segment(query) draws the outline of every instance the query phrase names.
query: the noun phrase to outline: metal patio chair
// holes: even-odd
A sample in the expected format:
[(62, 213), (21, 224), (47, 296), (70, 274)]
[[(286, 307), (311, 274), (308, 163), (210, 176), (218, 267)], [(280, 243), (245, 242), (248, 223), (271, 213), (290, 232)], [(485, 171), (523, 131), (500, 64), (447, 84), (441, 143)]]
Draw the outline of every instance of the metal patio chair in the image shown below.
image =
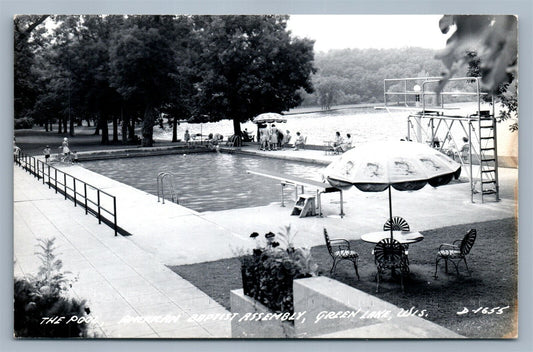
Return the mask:
[(441, 259), (444, 259), (445, 263), (445, 272), (448, 273), (448, 261), (452, 262), (456, 269), (457, 275), (459, 275), (458, 265), (462, 261), (464, 261), (466, 268), (468, 273), (471, 274), (467, 264), (466, 257), (469, 253), (474, 244), (477, 234), (476, 229), (470, 229), (467, 233), (462, 240), (460, 239), (453, 242), (453, 244), (447, 244), (445, 243), (440, 245), (438, 251), (436, 261), (436, 268), (434, 276), (437, 279), (438, 264)]
[(347, 260), (353, 263), (358, 280), (360, 280), (357, 263), (358, 257), (358, 253), (354, 250), (351, 249), (349, 241), (345, 239), (330, 239), (328, 234), (326, 228), (324, 228), (324, 235), (327, 248), (329, 253), (333, 260), (333, 264), (330, 273), (332, 276), (338, 263), (343, 260)]
[[(410, 227), (406, 220), (403, 218), (398, 216), (394, 216), (393, 218), (392, 216), (392, 222), (390, 218), (386, 221), (383, 227), (384, 232), (385, 231), (390, 231), (392, 227), (393, 232), (394, 231), (410, 231)], [(408, 244), (403, 244), (405, 258), (407, 263), (408, 266), (409, 264), (408, 256), (408, 251), (409, 247)]]
[(408, 263), (406, 259), (405, 250), (403, 246), (395, 239), (386, 238), (377, 243), (373, 251), (375, 262), (377, 269), (377, 276), (376, 274), (377, 283), (376, 292), (379, 292), (379, 288), (382, 274), (387, 270), (390, 270), (392, 275), (398, 268), (400, 272), (400, 276), (402, 292), (404, 291), (403, 276), (409, 272)]

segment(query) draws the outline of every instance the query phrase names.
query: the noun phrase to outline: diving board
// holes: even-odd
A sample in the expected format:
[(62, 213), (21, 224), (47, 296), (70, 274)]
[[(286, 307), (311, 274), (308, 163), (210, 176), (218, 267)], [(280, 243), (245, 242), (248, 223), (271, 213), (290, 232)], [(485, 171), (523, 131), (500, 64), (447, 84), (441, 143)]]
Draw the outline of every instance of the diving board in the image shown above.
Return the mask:
[(296, 192), (296, 200), (298, 200), (298, 187), (301, 187), (301, 192), (304, 193), (304, 187), (315, 189), (316, 193), (318, 216), (322, 216), (321, 199), (321, 194), (326, 193), (339, 192), (340, 198), (340, 217), (344, 216), (343, 207), (343, 198), (342, 189), (329, 185), (329, 184), (316, 181), (295, 176), (288, 175), (267, 171), (260, 170), (262, 171), (247, 170), (247, 174), (253, 174), (277, 180), (279, 180), (281, 184), (281, 206), (284, 207), (284, 187), (287, 185), (294, 185)]

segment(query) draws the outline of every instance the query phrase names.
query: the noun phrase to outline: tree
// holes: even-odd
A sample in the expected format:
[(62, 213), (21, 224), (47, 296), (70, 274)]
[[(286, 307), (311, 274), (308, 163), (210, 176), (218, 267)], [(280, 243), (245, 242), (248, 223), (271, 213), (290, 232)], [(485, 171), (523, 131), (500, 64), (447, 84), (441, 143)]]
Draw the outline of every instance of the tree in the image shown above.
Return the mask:
[(338, 97), (340, 93), (340, 86), (339, 81), (340, 81), (339, 77), (335, 76), (328, 76), (326, 77), (322, 77), (314, 82), (314, 85), (318, 99), (318, 102), (323, 110), (329, 110), (334, 103), (336, 103)]
[(112, 37), (110, 45), (110, 68), (111, 74), (110, 78), (111, 86), (117, 90), (125, 101), (138, 101), (143, 103), (142, 146), (153, 146), (153, 128), (158, 112), (159, 107), (166, 101), (174, 87), (174, 81), (173, 77), (176, 73), (176, 63), (171, 39), (173, 20), (172, 16), (133, 16), (127, 18), (123, 26)]
[[(518, 104), (517, 81), (513, 76), (511, 79), (511, 83), (500, 83), (492, 96), (498, 98), (503, 108), (500, 112), (499, 120), (502, 121), (517, 117)], [(467, 55), (469, 58), (467, 74), (468, 76), (477, 77), (482, 77), (482, 73), (481, 66), (482, 66), (481, 59), (477, 56), (477, 52), (473, 51), (469, 51)], [(516, 122), (510, 125), (510, 130), (514, 131), (518, 130), (518, 123)], [(491, 101), (488, 98), (487, 101)]]
[(286, 28), (287, 16), (204, 16), (195, 18), (196, 27), (202, 29), (198, 66), (200, 73), (200, 80), (196, 85), (194, 121), (218, 121), (222, 119), (233, 119), (234, 134), (241, 135), (240, 123), (244, 122), (258, 114), (269, 111), (278, 113), (299, 105), (302, 100), (298, 89), (302, 88), (308, 92), (313, 92), (310, 76), (315, 70), (313, 66), (313, 42), (309, 40), (292, 39)]
[[(507, 15), (452, 15), (442, 16), (439, 24), (442, 32), (446, 34), (452, 26), (456, 25), (456, 30), (448, 39), (446, 47), (438, 56), (449, 70), (439, 86), (440, 90), (447, 84), (447, 80), (455, 74), (461, 66), (468, 66), (468, 75), (481, 77), (482, 88), (499, 98), (504, 108), (500, 117), (503, 120), (517, 116), (518, 101), (517, 92), (518, 68), (517, 64), (518, 60), (517, 49), (518, 44), (517, 29), (517, 20), (515, 16)], [(511, 130), (517, 130), (518, 126), (516, 122), (511, 126)]]
[(78, 115), (97, 116), (97, 127), (95, 133), (101, 131), (101, 144), (109, 144), (108, 120), (113, 120), (113, 141), (118, 143), (118, 120), (121, 110), (122, 98), (111, 85), (110, 79), (111, 73), (109, 48), (112, 34), (119, 29), (124, 21), (123, 16), (81, 16), (78, 38), (71, 50), (71, 71), (75, 78), (74, 95)]
[(447, 79), (455, 74), (460, 67), (466, 65), (470, 60), (469, 54), (472, 50), (476, 51), (480, 61), (479, 69), (482, 79), (481, 81), (484, 89), (492, 93), (497, 93), (500, 85), (510, 83), (517, 75), (517, 63), (518, 59), (517, 52), (518, 40), (517, 33), (517, 20), (515, 16), (507, 15), (446, 15), (441, 18), (439, 25), (442, 33), (447, 34), (453, 25), (457, 28), (447, 41), (446, 48), (440, 53), (436, 57), (442, 60), (447, 69), (447, 73), (439, 87), (443, 87), (447, 83)]
[(194, 83), (198, 81), (198, 71), (194, 64), (197, 60), (198, 53), (195, 49), (199, 40), (200, 31), (195, 31), (194, 28), (193, 18), (189, 16), (176, 16), (172, 43), (175, 57), (176, 67), (176, 72), (170, 76), (174, 79), (174, 87), (169, 93), (169, 99), (162, 106), (160, 110), (168, 118), (172, 128), (172, 142), (177, 142), (177, 128), (179, 120), (188, 120), (194, 111), (193, 100), (192, 98), (195, 93)]
[(47, 15), (39, 16), (16, 16), (14, 20), (14, 106), (15, 118), (21, 118), (29, 115), (34, 104), (38, 93), (38, 89), (35, 84), (37, 77), (32, 69), (32, 65), (35, 57), (35, 52), (42, 44), (41, 39), (41, 35), (45, 28), (42, 25), (49, 16)]

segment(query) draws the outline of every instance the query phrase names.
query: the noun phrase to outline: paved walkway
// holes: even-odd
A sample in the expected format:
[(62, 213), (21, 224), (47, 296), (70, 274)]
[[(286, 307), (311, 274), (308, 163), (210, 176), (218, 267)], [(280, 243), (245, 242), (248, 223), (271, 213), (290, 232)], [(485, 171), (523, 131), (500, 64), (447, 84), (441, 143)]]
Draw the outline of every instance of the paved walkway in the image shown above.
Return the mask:
[[(129, 237), (115, 236), (109, 226), (99, 225), (94, 217), (85, 215), (82, 207), (75, 207), (17, 166), (14, 170), (14, 210), (15, 276), (35, 272), (38, 264), (34, 255), (37, 238), (55, 237), (66, 269), (79, 274), (79, 280), (74, 285), (74, 290), (80, 297), (87, 298), (93, 314), (99, 318), (101, 336), (117, 337), (230, 337), (230, 322), (211, 321), (207, 323), (193, 314), (228, 314), (224, 308), (170, 270), (165, 265), (187, 264), (235, 256), (241, 250), (255, 246), (248, 236), (253, 231), (265, 233), (290, 224), (297, 233), (295, 244), (302, 247), (323, 244), (322, 228), (327, 227), (331, 235), (357, 240), (363, 233), (379, 230), (388, 215), (388, 192), (364, 193), (355, 189), (345, 192), (345, 218), (338, 217), (338, 195), (324, 196), (323, 204), (324, 217), (298, 218), (290, 215), (290, 207), (280, 207), (279, 203), (268, 206), (224, 211), (199, 213), (172, 203), (157, 203), (157, 197), (94, 173), (79, 166), (65, 166), (65, 171), (110, 193), (117, 196), (118, 224), (134, 235)], [(428, 186), (416, 192), (393, 192), (393, 213), (407, 217), (412, 229), (419, 231), (450, 225), (507, 218), (515, 214), (517, 204), (514, 199), (518, 173), (516, 169), (500, 169), (502, 201), (482, 204), (470, 202), (469, 183), (457, 183), (434, 189)], [(316, 160), (332, 156), (325, 156), (323, 151), (289, 151), (278, 152), (281, 156), (295, 153)], [(155, 322), (151, 318), (164, 316), (173, 322)], [(123, 321), (128, 316), (143, 320), (135, 323)]]
[[(81, 207), (74, 207), (72, 203), (36, 181), (36, 179), (17, 166), (14, 170), (14, 242), (15, 276), (36, 273), (39, 263), (35, 255), (37, 239), (56, 238), (57, 254), (64, 263), (64, 269), (72, 272), (78, 279), (73, 286), (73, 290), (79, 297), (87, 299), (92, 314), (98, 321), (97, 333), (104, 337), (128, 337), (135, 338), (166, 337), (170, 338), (189, 337), (230, 337), (230, 323), (210, 322), (198, 322), (193, 314), (209, 314), (228, 313), (225, 309), (191, 284), (172, 272), (153, 255), (141, 248), (128, 237), (116, 236), (107, 225), (99, 225), (95, 217), (85, 215)], [(167, 320), (158, 322), (153, 319), (162, 318)]]

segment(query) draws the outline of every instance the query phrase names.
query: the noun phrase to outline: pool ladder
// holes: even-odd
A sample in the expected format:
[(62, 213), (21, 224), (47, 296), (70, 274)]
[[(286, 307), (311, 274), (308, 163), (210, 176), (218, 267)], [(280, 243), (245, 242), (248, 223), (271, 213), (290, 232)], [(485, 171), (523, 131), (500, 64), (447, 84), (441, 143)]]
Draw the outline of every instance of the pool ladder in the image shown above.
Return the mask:
[(165, 204), (165, 178), (168, 182), (168, 186), (170, 189), (170, 200), (175, 203), (179, 204), (179, 200), (176, 191), (175, 193), (174, 178), (175, 175), (169, 172), (160, 172), (157, 177), (157, 187), (158, 203), (162, 198), (162, 203)]

